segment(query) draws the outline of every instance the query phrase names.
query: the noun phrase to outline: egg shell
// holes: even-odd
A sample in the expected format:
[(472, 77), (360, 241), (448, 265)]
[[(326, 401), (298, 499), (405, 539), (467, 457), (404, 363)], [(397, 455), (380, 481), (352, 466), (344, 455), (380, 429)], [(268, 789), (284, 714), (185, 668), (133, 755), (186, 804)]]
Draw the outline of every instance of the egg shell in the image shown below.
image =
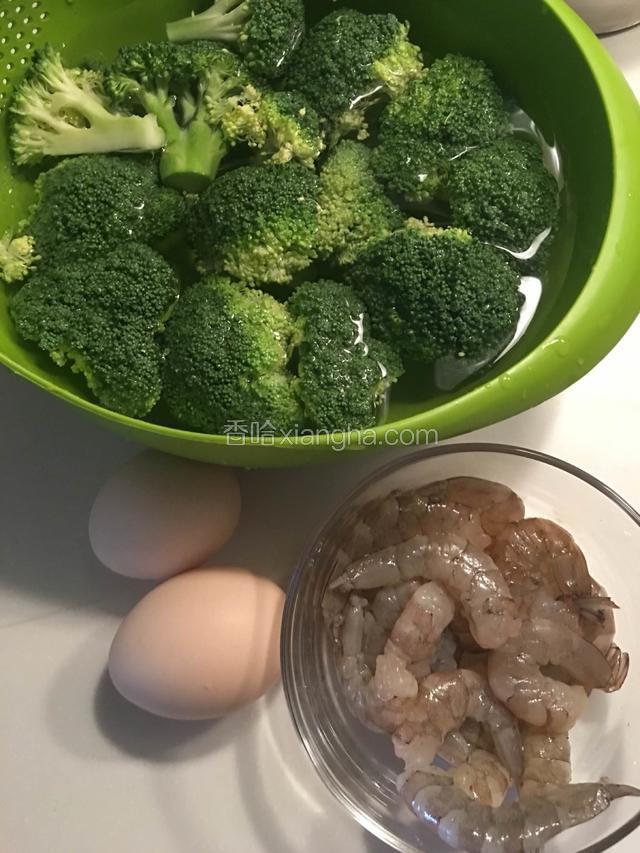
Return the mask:
[(96, 556), (108, 568), (121, 575), (144, 580), (164, 580), (186, 570), (201, 566), (231, 538), (239, 522), (241, 506), (240, 488), (233, 470), (182, 459), (151, 451), (140, 454), (117, 471), (100, 490), (92, 508), (89, 524), (89, 537)]
[(272, 581), (240, 569), (226, 568), (204, 568), (178, 576), (157, 587), (140, 602), (123, 622), (112, 644), (109, 660), (109, 672), (116, 689), (130, 702), (156, 715), (179, 720), (200, 720), (221, 717), (257, 700), (278, 680), (280, 673), (280, 632), (285, 595)]

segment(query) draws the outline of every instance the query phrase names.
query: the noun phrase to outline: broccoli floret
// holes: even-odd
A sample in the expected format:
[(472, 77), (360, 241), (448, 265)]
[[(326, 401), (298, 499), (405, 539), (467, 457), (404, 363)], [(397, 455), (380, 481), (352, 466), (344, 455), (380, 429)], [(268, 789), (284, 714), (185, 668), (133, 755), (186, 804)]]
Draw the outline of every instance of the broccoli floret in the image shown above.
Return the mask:
[(519, 291), (520, 277), (501, 252), (473, 238), (466, 232), (454, 229), (442, 230), (428, 227), (407, 228), (370, 247), (350, 270), (349, 281), (362, 297), (371, 317), (374, 334), (394, 346), (403, 357), (430, 363), (449, 355), (462, 359), (483, 355), (506, 343), (516, 328), (522, 301)]
[(222, 434), (228, 425), (239, 422), (246, 425), (259, 424), (263, 430), (266, 424), (278, 431), (292, 429), (300, 422), (301, 413), (293, 388), (292, 377), (287, 371), (294, 328), (293, 322), (286, 308), (270, 296), (238, 285), (222, 277), (215, 277), (195, 284), (185, 292), (167, 326), (166, 339), (168, 350), (164, 373), (164, 399), (171, 414), (182, 427), (205, 432)]
[(126, 157), (101, 155), (79, 157), (67, 160), (39, 176), (36, 183), (36, 200), (27, 223), (23, 225), (23, 232), (34, 239), (36, 251), (46, 263), (85, 259), (90, 260), (124, 243), (133, 241), (153, 244), (161, 240), (182, 224), (186, 216), (186, 205), (183, 197), (173, 190), (159, 185), (157, 171), (153, 163)]
[(327, 256), (334, 255), (339, 264), (351, 264), (368, 245), (384, 238), (402, 225), (403, 216), (387, 197), (378, 183), (372, 170), (370, 149), (360, 143), (350, 140), (343, 140), (327, 161), (322, 171), (320, 179), (318, 244), (322, 255)]
[(160, 172), (163, 183), (187, 192), (200, 192), (214, 179), (228, 148), (221, 126), (225, 111), (230, 108), (229, 98), (240, 89), (244, 80), (238, 58), (221, 46), (207, 41), (198, 41), (185, 45), (175, 45), (167, 42), (155, 43), (149, 42), (121, 48), (108, 79), (109, 90), (118, 102), (134, 106), (154, 115), (166, 135), (166, 145), (160, 160)]
[(544, 232), (552, 233), (556, 225), (559, 212), (559, 192), (557, 182), (544, 164), (540, 145), (534, 139), (511, 135), (485, 148), (473, 149), (452, 164), (449, 186), (449, 196), (455, 224), (470, 231), (477, 238), (502, 247), (514, 253), (526, 253)]
[(0, 277), (7, 283), (14, 283), (23, 281), (34, 269), (40, 259), (36, 252), (35, 241), (32, 236), (26, 236), (14, 237), (12, 232), (7, 232), (0, 240)]
[(24, 79), (16, 88), (10, 108), (12, 118), (10, 144), (15, 161), (19, 164), (36, 164), (49, 156), (55, 157), (80, 154), (114, 152), (144, 152), (161, 149), (167, 140), (154, 115), (146, 115), (142, 117), (123, 114), (114, 110), (105, 93), (103, 75), (98, 71), (64, 67), (61, 57), (50, 45), (34, 53), (32, 64)]
[(146, 245), (130, 243), (92, 260), (41, 268), (28, 281), (10, 302), (10, 312), (19, 334), (27, 340), (35, 343), (61, 367), (69, 364), (74, 372), (84, 375), (90, 389), (103, 406), (131, 417), (145, 417), (160, 398), (162, 353), (157, 337), (178, 294), (178, 282), (172, 270), (164, 260)]
[(446, 181), (451, 160), (470, 147), (486, 144), (509, 131), (509, 120), (503, 98), (487, 66), (482, 61), (455, 55), (450, 55), (437, 61), (387, 106), (381, 117), (379, 139), (373, 162), (377, 174), (390, 190), (410, 202), (427, 202), (436, 195)]
[(193, 211), (191, 231), (192, 244), (204, 269), (216, 272), (225, 272), (242, 282), (253, 286), (268, 283), (287, 284), (296, 272), (306, 269), (317, 256), (318, 180), (314, 172), (298, 163), (292, 162), (284, 165), (266, 164), (258, 166), (244, 166), (225, 173), (205, 191)]
[(331, 281), (302, 284), (288, 302), (288, 307), (297, 324), (298, 350), (298, 376), (296, 388), (304, 407), (305, 419), (317, 429), (339, 431), (369, 428), (376, 424), (383, 409), (388, 391), (403, 371), (399, 358), (390, 348), (373, 339), (365, 306), (357, 294), (348, 286)]
[(303, 0), (216, 0), (212, 7), (203, 13), (185, 18), (167, 25), (167, 34), (170, 41), (179, 42), (207, 39), (229, 44), (242, 53), (247, 67), (255, 76), (270, 79), (281, 77), (304, 35), (305, 29), (305, 13)]
[(324, 133), (319, 115), (300, 94), (291, 92), (261, 91), (249, 84), (240, 95), (232, 98), (232, 108), (223, 118), (223, 126), (228, 139), (234, 144), (245, 143), (256, 149), (276, 163), (286, 163), (294, 159), (311, 168), (325, 148)]
[(436, 196), (446, 182), (449, 167), (449, 163), (442, 145), (400, 132), (383, 134), (372, 156), (372, 166), (376, 175), (390, 191), (404, 201), (415, 203), (426, 203)]
[(288, 79), (291, 88), (303, 92), (319, 113), (332, 121), (337, 136), (355, 130), (361, 139), (367, 136), (365, 113), (384, 91), (395, 97), (423, 70), (420, 49), (408, 40), (409, 26), (400, 22), (393, 14), (367, 14), (348, 9), (333, 11), (314, 27), (294, 59)]
[(388, 104), (381, 119), (381, 137), (402, 135), (408, 140), (414, 139), (441, 144), (449, 156), (453, 157), (470, 147), (489, 143), (509, 131), (509, 117), (503, 97), (488, 67), (482, 61), (458, 55), (449, 55), (436, 61), (398, 97)]

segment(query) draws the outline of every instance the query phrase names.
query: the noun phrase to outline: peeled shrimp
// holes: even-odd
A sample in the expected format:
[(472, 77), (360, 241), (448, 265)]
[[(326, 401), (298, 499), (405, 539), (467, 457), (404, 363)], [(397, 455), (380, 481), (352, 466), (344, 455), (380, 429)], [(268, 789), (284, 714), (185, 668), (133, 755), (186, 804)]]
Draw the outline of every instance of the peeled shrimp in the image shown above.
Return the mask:
[[(588, 691), (597, 687), (606, 688), (612, 679), (611, 667), (606, 658), (592, 645), (563, 625), (549, 620), (537, 618), (524, 623), (521, 635), (490, 654), (488, 672), (491, 688), (498, 699), (506, 704), (516, 717), (549, 733), (566, 733), (573, 727), (586, 707)], [(572, 685), (543, 674), (542, 668), (551, 665), (565, 672)]]
[(471, 549), (465, 540), (455, 536), (432, 538), (418, 536), (403, 543), (369, 555), (355, 562), (331, 585), (331, 589), (362, 590), (391, 585), (418, 578), (440, 582), (449, 595), (461, 604), (475, 639), (484, 648), (497, 648), (519, 633), (521, 624), (517, 614), (517, 606), (498, 568), (484, 552)]
[(571, 783), (571, 748), (568, 734), (551, 735), (541, 734), (525, 727), (522, 734), (524, 751), (524, 767), (521, 793), (522, 797), (535, 796), (544, 796), (552, 789)]
[(474, 548), (484, 551), (493, 541), (485, 532), (482, 526), (479, 512), (465, 507), (446, 503), (442, 501), (443, 484), (437, 484), (408, 493), (397, 494), (396, 498), (400, 509), (398, 524), (403, 540), (409, 539), (417, 535), (441, 535), (452, 534), (467, 539)]
[(605, 784), (581, 784), (560, 786), (546, 796), (523, 799), (494, 808), (470, 800), (466, 793), (456, 787), (450, 773), (431, 767), (427, 772), (415, 772), (402, 785), (401, 792), (405, 801), (417, 817), (436, 831), (441, 840), (453, 848), (475, 853), (519, 853), (536, 850), (562, 831), (590, 820), (606, 810), (613, 800), (627, 796), (640, 796), (640, 790), (629, 786)]
[(401, 652), (409, 664), (432, 659), (442, 635), (454, 617), (454, 605), (451, 599), (439, 584), (431, 582), (420, 587), (411, 597), (392, 629), (390, 639), (396, 649)]
[(466, 761), (452, 768), (449, 772), (454, 785), (471, 799), (495, 808), (503, 803), (511, 782), (510, 774), (494, 754), (479, 749), (471, 752)]
[(405, 721), (396, 729), (393, 739), (396, 755), (404, 761), (408, 774), (429, 768), (449, 733), (459, 729), (465, 720), (472, 719), (484, 725), (490, 734), (493, 741), (496, 753), (515, 781), (519, 782), (522, 772), (522, 746), (518, 724), (509, 712), (491, 695), (486, 682), (478, 675), (469, 671), (458, 670), (453, 673), (433, 673), (421, 683), (416, 701), (411, 709), (406, 709)]
[(441, 502), (461, 506), (480, 513), (481, 524), (486, 534), (491, 537), (498, 535), (507, 525), (521, 521), (525, 514), (524, 504), (520, 497), (505, 485), (477, 478), (465, 477), (461, 477), (448, 480), (441, 484), (442, 491)]

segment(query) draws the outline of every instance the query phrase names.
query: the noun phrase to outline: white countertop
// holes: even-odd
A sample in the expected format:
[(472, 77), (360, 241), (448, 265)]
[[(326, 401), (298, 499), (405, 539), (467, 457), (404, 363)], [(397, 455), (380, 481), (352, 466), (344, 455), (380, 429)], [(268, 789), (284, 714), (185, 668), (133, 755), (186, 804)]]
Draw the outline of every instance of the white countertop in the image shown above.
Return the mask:
[[(146, 586), (116, 578), (98, 565), (88, 546), (86, 527), (92, 499), (105, 478), (137, 449), (0, 368), (0, 637), (0, 848), (3, 853), (316, 853), (383, 853), (388, 849), (350, 820), (319, 782), (293, 731), (280, 687), (254, 707), (214, 724), (174, 724), (157, 720), (129, 706), (115, 694), (104, 672), (109, 645), (121, 619), (146, 590)], [(473, 435), (473, 439), (529, 446), (569, 460), (599, 476), (636, 505), (640, 505), (640, 458), (637, 448), (640, 406), (636, 369), (640, 363), (640, 324), (636, 324), (618, 348), (591, 374), (567, 393), (524, 415)], [(334, 501), (385, 458), (375, 455), (314, 470), (242, 474), (245, 505), (241, 530), (222, 559), (262, 571), (284, 583), (302, 546)], [(640, 27), (604, 40), (640, 96)], [(616, 846), (617, 853), (633, 853), (640, 843), (637, 835)]]

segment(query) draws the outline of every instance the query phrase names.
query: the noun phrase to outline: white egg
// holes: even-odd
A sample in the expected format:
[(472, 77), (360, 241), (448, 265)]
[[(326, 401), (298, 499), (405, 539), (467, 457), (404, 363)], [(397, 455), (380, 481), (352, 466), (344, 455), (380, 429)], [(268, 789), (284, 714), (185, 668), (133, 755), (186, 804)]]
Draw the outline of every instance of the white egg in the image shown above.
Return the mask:
[(92, 508), (89, 524), (89, 536), (95, 554), (104, 565), (115, 572), (129, 577), (148, 580), (163, 580), (182, 572), (200, 566), (231, 538), (239, 522), (241, 504), (240, 491), (236, 476), (232, 470), (191, 461), (150, 451), (136, 457), (116, 472), (100, 491)]
[(280, 633), (285, 595), (281, 589), (269, 580), (239, 569), (204, 568), (178, 576), (157, 587), (140, 602), (123, 622), (112, 644), (109, 660), (109, 672), (116, 689), (130, 702), (154, 714), (173, 719), (196, 720), (220, 717), (255, 701), (277, 681), (280, 673)]

